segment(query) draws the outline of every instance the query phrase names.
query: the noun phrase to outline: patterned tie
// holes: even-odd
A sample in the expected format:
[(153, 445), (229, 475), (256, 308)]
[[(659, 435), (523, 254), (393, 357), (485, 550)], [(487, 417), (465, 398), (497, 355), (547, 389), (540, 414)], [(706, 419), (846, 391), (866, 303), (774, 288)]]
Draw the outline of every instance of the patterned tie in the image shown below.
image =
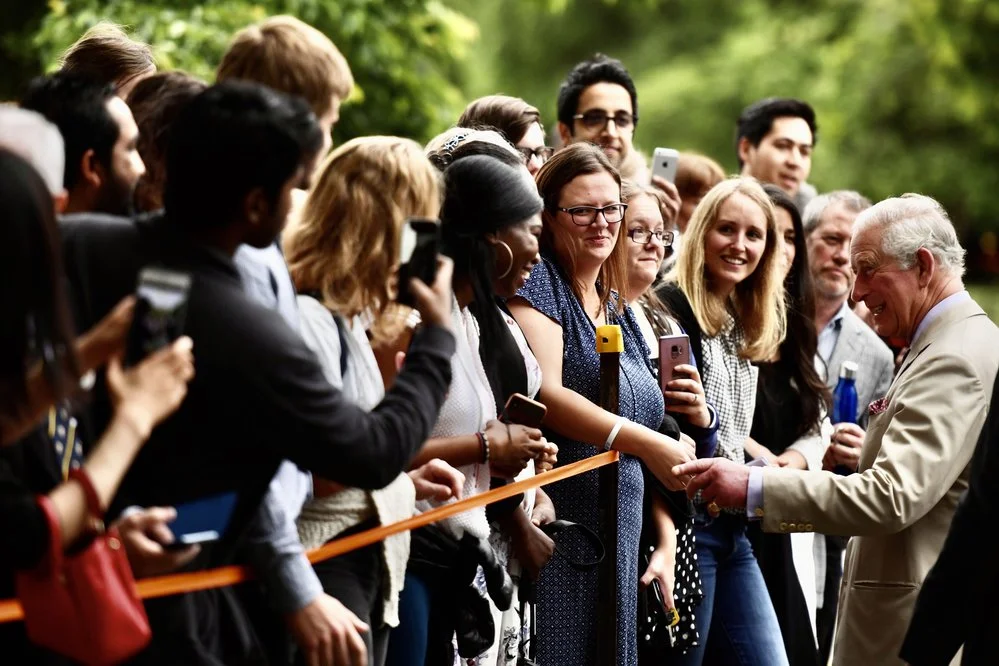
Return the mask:
[(70, 469), (76, 469), (81, 466), (83, 459), (83, 444), (78, 438), (78, 422), (70, 413), (67, 407), (63, 405), (49, 409), (46, 425), (47, 434), (53, 445), (63, 480), (67, 480)]

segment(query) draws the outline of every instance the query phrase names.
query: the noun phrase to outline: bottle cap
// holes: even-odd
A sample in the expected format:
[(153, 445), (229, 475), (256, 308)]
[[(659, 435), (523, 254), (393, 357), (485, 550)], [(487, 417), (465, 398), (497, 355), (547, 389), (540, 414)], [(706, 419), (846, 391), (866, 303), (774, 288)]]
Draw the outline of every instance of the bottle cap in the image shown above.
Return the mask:
[(623, 339), (620, 326), (616, 325), (604, 325), (596, 328), (596, 345), (598, 353), (616, 352), (619, 353), (624, 351)]
[(850, 361), (846, 361), (842, 364), (839, 376), (840, 378), (851, 379), (856, 379), (858, 371), (858, 363)]

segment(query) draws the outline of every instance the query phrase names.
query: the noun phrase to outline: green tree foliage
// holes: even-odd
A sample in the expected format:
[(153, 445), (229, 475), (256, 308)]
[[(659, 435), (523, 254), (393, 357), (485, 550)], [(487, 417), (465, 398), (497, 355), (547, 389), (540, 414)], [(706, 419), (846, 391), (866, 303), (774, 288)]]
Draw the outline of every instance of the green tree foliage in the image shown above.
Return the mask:
[(357, 82), (356, 90), (343, 109), (335, 132), (337, 141), (368, 134), (394, 134), (426, 140), (451, 123), (463, 106), (460, 63), (477, 35), (475, 24), (435, 0), (170, 0), (51, 0), (40, 30), (27, 41), (50, 70), (56, 67), (59, 54), (91, 26), (104, 18), (131, 27), (137, 39), (150, 43), (162, 69), (182, 69), (210, 81), (231, 36), (238, 30), (271, 14), (293, 14), (327, 34), (347, 57)]
[(557, 86), (572, 64), (600, 50), (623, 60), (637, 81), (641, 118), (635, 142), (649, 153), (656, 145), (695, 150), (711, 155), (732, 172), (737, 168), (733, 139), (735, 118), (745, 105), (766, 95), (799, 96), (816, 106), (821, 131), (811, 179), (820, 190), (855, 188), (875, 199), (915, 190), (938, 198), (965, 231), (995, 229), (999, 207), (999, 53), (999, 4), (986, 0), (654, 0), (551, 0), (540, 2), (455, 0), (454, 5), (479, 21), (482, 37), (468, 65), (481, 76), (470, 78), (470, 96), (502, 91), (523, 97), (541, 108), (549, 125), (554, 124)]

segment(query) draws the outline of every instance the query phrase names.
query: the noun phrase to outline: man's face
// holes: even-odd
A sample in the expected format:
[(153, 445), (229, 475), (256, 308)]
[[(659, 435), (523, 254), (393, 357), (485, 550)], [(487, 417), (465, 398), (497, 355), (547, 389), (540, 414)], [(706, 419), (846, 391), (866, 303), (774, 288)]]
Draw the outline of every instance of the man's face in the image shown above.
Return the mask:
[(917, 314), (924, 299), (923, 289), (919, 283), (919, 265), (917, 261), (908, 269), (902, 269), (896, 260), (882, 252), (882, 229), (870, 226), (855, 235), (852, 242), (851, 260), (856, 277), (853, 293), (854, 300), (863, 302), (871, 313), (875, 330), (880, 336), (910, 340), (915, 331)]
[(833, 203), (826, 208), (819, 223), (807, 237), (806, 242), (810, 270), (817, 295), (823, 299), (845, 301), (853, 287), (854, 275), (850, 262), (852, 226), (857, 214), (849, 210), (841, 203)]
[(623, 86), (608, 82), (601, 82), (592, 85), (583, 90), (580, 96), (576, 114), (584, 117), (574, 119), (571, 127), (559, 123), (560, 134), (564, 144), (585, 141), (598, 145), (604, 152), (615, 167), (619, 168), (631, 151), (634, 129), (634, 111), (629, 93)]
[(110, 163), (110, 172), (104, 174), (97, 197), (96, 212), (123, 215), (131, 214), (136, 185), (145, 172), (145, 166), (137, 150), (138, 129), (128, 105), (119, 97), (115, 96), (110, 98), (106, 105), (118, 128), (118, 137), (112, 149)]
[(802, 183), (806, 181), (810, 173), (813, 138), (811, 130), (804, 119), (796, 117), (777, 117), (773, 122), (770, 131), (763, 137), (758, 146), (753, 146), (747, 138), (742, 138), (739, 143), (739, 156), (743, 163), (743, 174), (778, 186), (792, 198), (796, 196)]

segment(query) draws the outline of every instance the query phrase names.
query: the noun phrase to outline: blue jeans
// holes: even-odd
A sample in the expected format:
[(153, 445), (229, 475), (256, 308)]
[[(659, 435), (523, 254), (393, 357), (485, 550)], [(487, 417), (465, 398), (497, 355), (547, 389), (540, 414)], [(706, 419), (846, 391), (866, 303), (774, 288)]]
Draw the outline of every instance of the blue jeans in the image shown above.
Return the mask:
[(722, 666), (789, 666), (778, 622), (762, 575), (747, 538), (745, 520), (724, 513), (719, 518), (695, 525), (697, 562), (704, 595), (702, 603), (695, 611), (695, 623), (700, 637), (699, 646), (674, 661), (681, 666), (717, 665)]

